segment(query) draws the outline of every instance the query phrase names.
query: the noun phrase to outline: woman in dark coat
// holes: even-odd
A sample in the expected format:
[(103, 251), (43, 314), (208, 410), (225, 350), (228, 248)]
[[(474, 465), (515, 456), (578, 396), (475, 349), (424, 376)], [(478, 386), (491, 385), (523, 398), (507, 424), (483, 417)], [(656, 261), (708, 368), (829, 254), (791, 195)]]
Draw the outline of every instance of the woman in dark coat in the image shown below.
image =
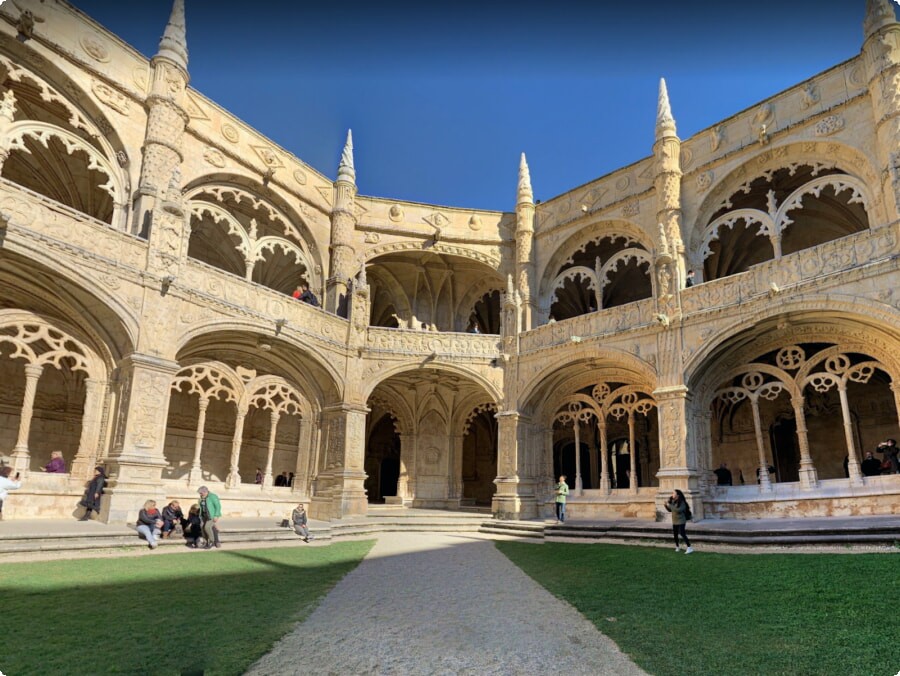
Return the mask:
[(78, 504), (86, 508), (86, 512), (80, 520), (85, 521), (89, 520), (92, 511), (100, 512), (100, 501), (107, 478), (103, 467), (95, 467), (94, 475), (88, 485), (83, 498)]
[(690, 514), (690, 509), (682, 490), (675, 489), (665, 505), (666, 510), (670, 512), (672, 517), (673, 531), (676, 547), (676, 552), (680, 551), (679, 534), (684, 539), (686, 546), (685, 554), (689, 554), (693, 552), (690, 542), (686, 533), (686, 521), (692, 518)]

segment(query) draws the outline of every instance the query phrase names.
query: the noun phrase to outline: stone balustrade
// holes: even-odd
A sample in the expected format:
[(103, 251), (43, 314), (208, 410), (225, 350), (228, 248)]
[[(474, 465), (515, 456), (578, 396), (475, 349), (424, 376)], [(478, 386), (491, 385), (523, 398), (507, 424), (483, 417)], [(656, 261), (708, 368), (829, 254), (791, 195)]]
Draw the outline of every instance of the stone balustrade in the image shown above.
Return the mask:
[(21, 228), (30, 235), (54, 241), (54, 248), (75, 251), (80, 250), (92, 256), (106, 259), (119, 267), (125, 267), (138, 271), (144, 268), (147, 254), (147, 242), (139, 237), (117, 230), (109, 224), (90, 217), (84, 214), (0, 177), (0, 212), (12, 228)]
[(189, 295), (194, 295), (200, 303), (211, 301), (229, 314), (254, 316), (271, 322), (271, 329), (275, 330), (277, 321), (285, 320), (283, 327), (341, 346), (346, 345), (348, 326), (348, 321), (318, 308), (298, 301), (287, 295), (192, 259), (188, 259), (179, 278), (174, 284), (185, 289)]
[(547, 324), (524, 333), (520, 337), (520, 352), (528, 352), (539, 349), (569, 343), (574, 339), (601, 336), (620, 332), (645, 326), (650, 324), (656, 311), (656, 301), (652, 297), (639, 301)]
[(739, 304), (777, 292), (789, 292), (791, 287), (888, 259), (898, 254), (898, 225), (891, 225), (857, 233), (756, 265), (746, 272), (706, 282), (682, 291), (681, 298), (683, 314), (687, 314)]
[(369, 350), (419, 356), (432, 355), (477, 358), (496, 358), (500, 351), (500, 337), (496, 335), (489, 335), (462, 333), (439, 333), (400, 329), (369, 327), (367, 331), (367, 346)]

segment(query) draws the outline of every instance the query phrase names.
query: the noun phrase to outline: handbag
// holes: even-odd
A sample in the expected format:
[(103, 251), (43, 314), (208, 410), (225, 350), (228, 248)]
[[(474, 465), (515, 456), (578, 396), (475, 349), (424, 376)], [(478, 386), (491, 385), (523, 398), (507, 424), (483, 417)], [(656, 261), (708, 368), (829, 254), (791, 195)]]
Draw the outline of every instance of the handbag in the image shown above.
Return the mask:
[(285, 528), (289, 528), (290, 527), (290, 523), (289, 519), (283, 519), (281, 523), (281, 527)]

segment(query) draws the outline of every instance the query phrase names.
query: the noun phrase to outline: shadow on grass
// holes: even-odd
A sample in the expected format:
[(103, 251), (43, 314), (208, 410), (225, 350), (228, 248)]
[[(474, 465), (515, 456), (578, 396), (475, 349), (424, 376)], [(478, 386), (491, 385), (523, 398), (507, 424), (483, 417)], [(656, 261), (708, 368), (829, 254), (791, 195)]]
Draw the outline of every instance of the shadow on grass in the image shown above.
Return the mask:
[(900, 668), (900, 620), (895, 606), (900, 596), (900, 554), (722, 554), (698, 552), (688, 556), (667, 549), (601, 544), (594, 545), (550, 543), (540, 546), (511, 542), (497, 542), (498, 549), (551, 593), (571, 603), (643, 668), (656, 675), (707, 674), (726, 675), (767, 674), (832, 674), (851, 675), (895, 674)]
[(0, 582), (6, 646), (0, 658), (0, 670), (7, 674), (87, 674), (110, 673), (147, 674), (241, 674), (291, 628), (310, 613), (320, 599), (368, 553), (373, 541), (358, 541), (313, 548), (281, 548), (272, 550), (195, 552), (137, 559), (92, 559), (30, 564), (6, 564), (0, 572)]

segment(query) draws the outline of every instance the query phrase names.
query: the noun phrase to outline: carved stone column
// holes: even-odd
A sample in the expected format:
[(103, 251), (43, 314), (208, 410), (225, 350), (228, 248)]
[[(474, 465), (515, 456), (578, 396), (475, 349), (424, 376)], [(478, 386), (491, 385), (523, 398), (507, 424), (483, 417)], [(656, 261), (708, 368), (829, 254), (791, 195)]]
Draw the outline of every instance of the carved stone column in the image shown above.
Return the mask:
[(660, 469), (657, 475), (659, 482), (659, 490), (656, 501), (657, 507), (657, 519), (661, 520), (668, 515), (663, 506), (674, 488), (681, 489), (685, 494), (697, 519), (702, 518), (703, 506), (700, 496), (700, 470), (698, 469), (696, 448), (692, 447), (689, 433), (687, 412), (690, 401), (690, 395), (686, 387), (682, 385), (657, 388), (653, 393), (658, 405), (659, 425)]
[(519, 444), (518, 434), (519, 414), (515, 411), (505, 411), (497, 414), (498, 426), (498, 475), (495, 481), (497, 488), (492, 503), (492, 511), (495, 518), (504, 519), (516, 519), (521, 518), (522, 508), (522, 501), (519, 492), (519, 478), (517, 469)]
[(463, 497), (463, 482), (462, 478), (463, 464), (463, 455), (464, 435), (452, 435), (450, 440), (451, 444), (451, 457), (449, 465), (448, 490), (448, 498), (454, 503), (459, 506)]
[(864, 24), (865, 39), (862, 51), (868, 83), (868, 91), (875, 122), (875, 139), (873, 145), (881, 172), (881, 186), (885, 199), (885, 208), (888, 223), (900, 217), (900, 116), (900, 26), (896, 21), (893, 4), (887, 0), (867, 3), (867, 12)]
[(534, 290), (535, 278), (533, 256), (533, 245), (535, 208), (529, 170), (524, 152), (521, 154), (516, 210), (516, 246), (515, 250), (516, 262), (516, 286), (522, 301), (522, 327), (526, 330), (532, 328), (537, 306)]
[(369, 408), (356, 404), (344, 403), (323, 410), (323, 421), (325, 450), (324, 469), (319, 473), (316, 484), (316, 492), (311, 501), (311, 513), (314, 518), (330, 520), (353, 515), (361, 515), (367, 512), (367, 502), (364, 484), (366, 477), (364, 470), (365, 438), (365, 423)]
[(305, 496), (309, 495), (309, 485), (311, 473), (312, 459), (312, 455), (311, 451), (313, 426), (307, 418), (301, 418), (299, 425), (299, 437), (297, 455), (297, 460), (295, 470), (295, 476), (292, 488), (292, 493), (299, 493)]
[(406, 434), (400, 434), (400, 470), (398, 480), (397, 493), (395, 501), (385, 501), (389, 504), (409, 504), (415, 496), (412, 483), (414, 470), (415, 439), (412, 435)]
[(575, 485), (575, 496), (583, 496), (583, 482), (581, 472), (580, 433), (580, 421), (576, 419), (574, 423), (575, 449), (575, 466), (576, 470)]
[(600, 488), (604, 494), (609, 495), (611, 488), (608, 453), (607, 426), (605, 416), (602, 416), (598, 422), (598, 427), (600, 443), (600, 459), (601, 465), (600, 484)]
[(804, 396), (792, 397), (792, 405), (794, 410), (796, 423), (796, 430), (800, 455), (799, 479), (801, 486), (804, 490), (809, 490), (814, 488), (818, 485), (816, 469), (810, 454), (804, 406), (805, 402)]
[(202, 480), (201, 454), (204, 439), (206, 415), (209, 403), (209, 399), (205, 397), (200, 397), (198, 403), (198, 420), (195, 438), (195, 446), (193, 459), (188, 481), (189, 486), (199, 485)]
[(12, 466), (15, 471), (26, 473), (29, 469), (30, 453), (28, 444), (33, 413), (33, 408), (38, 382), (43, 370), (43, 365), (29, 364), (25, 366), (25, 388), (22, 407), (20, 413), (20, 417), (17, 441), (11, 454)]
[(80, 481), (90, 477), (99, 453), (100, 436), (102, 432), (103, 404), (106, 392), (107, 382), (88, 377), (84, 382), (86, 392), (85, 397), (81, 431), (78, 450), (70, 468), (70, 476)]
[(635, 495), (638, 491), (637, 462), (637, 451), (635, 443), (635, 428), (634, 413), (629, 410), (628, 417), (629, 445), (630, 468), (629, 466), (629, 492)]
[(13, 91), (9, 88), (3, 95), (0, 101), (0, 172), (5, 162), (8, 158), (10, 153), (10, 143), (7, 138), (9, 128), (13, 123), (17, 108), (16, 104), (17, 102)]
[(244, 408), (239, 408), (236, 415), (235, 428), (233, 436), (230, 458), (230, 466), (229, 473), (226, 479), (226, 486), (229, 488), (238, 488), (241, 484), (241, 478), (239, 472), (239, 465), (242, 442), (244, 424), (248, 409)]
[(859, 460), (854, 438), (851, 415), (847, 395), (845, 381), (840, 381), (838, 386), (848, 457), (848, 471), (850, 484), (858, 486), (863, 485), (864, 481), (861, 473)]
[(108, 522), (128, 521), (135, 518), (144, 501), (152, 496), (162, 499), (166, 496), (160, 493), (161, 473), (167, 462), (164, 456), (164, 448), (172, 379), (179, 369), (178, 363), (150, 355), (134, 353), (119, 364), (120, 393), (114, 444), (108, 459), (108, 467), (111, 480), (102, 504), (101, 518)]
[(758, 398), (751, 395), (750, 400), (754, 425), (754, 429), (759, 461), (758, 477), (761, 492), (771, 492), (772, 488), (768, 468), (769, 464), (766, 455), (759, 410)]
[(266, 488), (273, 486), (272, 475), (272, 467), (276, 438), (277, 428), (280, 417), (279, 411), (270, 411), (270, 431), (268, 443), (266, 465), (263, 484)]
[[(590, 462), (590, 469), (589, 467), (592, 488), (596, 489), (599, 485), (600, 478), (599, 473), (599, 444), (595, 444), (593, 435), (591, 435), (591, 443), (589, 444)], [(592, 429), (588, 425), (587, 430)]]

